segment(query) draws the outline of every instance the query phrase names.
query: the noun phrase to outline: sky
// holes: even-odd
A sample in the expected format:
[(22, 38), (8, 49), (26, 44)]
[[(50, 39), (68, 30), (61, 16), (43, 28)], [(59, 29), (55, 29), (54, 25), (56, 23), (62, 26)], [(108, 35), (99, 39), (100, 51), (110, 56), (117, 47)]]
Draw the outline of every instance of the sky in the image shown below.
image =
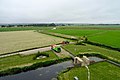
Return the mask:
[(0, 23), (107, 23), (109, 24), (120, 23), (120, 0), (0, 0)]

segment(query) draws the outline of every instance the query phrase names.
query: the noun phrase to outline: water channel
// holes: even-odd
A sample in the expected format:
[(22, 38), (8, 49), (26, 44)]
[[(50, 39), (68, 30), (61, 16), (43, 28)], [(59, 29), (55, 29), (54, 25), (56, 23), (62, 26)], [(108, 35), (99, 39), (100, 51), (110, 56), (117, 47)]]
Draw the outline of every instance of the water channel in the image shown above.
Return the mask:
[[(67, 69), (69, 67), (73, 67), (74, 66), (72, 61), (71, 60), (69, 61), (64, 62), (57, 64), (56, 64), (46, 67), (38, 68), (38, 69), (25, 72), (19, 73), (20, 74), (11, 75), (0, 77), (0, 80), (57, 80), (57, 78), (56, 78), (58, 73), (62, 71), (63, 70)], [(96, 57), (89, 57), (90, 60), (97, 62), (104, 60), (103, 59)]]

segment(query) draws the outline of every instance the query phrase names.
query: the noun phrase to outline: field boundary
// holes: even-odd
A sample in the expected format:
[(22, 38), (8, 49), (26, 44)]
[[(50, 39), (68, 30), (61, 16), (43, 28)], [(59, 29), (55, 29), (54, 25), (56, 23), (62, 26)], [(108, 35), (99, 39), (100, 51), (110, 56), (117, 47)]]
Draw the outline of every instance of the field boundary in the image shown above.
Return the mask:
[(118, 51), (120, 52), (120, 48), (116, 48), (103, 44), (90, 41), (85, 41), (87, 42), (83, 42), (91, 45), (92, 45), (101, 47), (113, 50)]
[(77, 37), (72, 36), (68, 35), (61, 34), (57, 33), (50, 32), (40, 31), (36, 31), (39, 33), (45, 34), (53, 36), (62, 38), (72, 40), (77, 40)]

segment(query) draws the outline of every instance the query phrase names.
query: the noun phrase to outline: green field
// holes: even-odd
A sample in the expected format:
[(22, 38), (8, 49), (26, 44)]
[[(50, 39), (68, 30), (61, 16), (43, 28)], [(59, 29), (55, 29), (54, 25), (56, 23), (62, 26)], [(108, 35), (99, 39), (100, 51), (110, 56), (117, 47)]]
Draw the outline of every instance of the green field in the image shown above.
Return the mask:
[[(91, 75), (90, 77), (92, 78), (89, 80), (119, 80), (120, 78), (120, 68), (116, 66), (106, 62), (100, 62), (102, 63), (97, 63), (89, 66), (90, 71)], [(87, 71), (85, 67), (74, 67), (76, 68), (72, 68), (70, 71), (63, 73), (62, 73), (58, 76), (59, 80), (74, 80), (75, 75), (76, 76), (80, 79), (78, 80), (87, 80)]]
[(70, 44), (71, 45), (67, 45), (63, 47), (65, 48), (71, 52), (75, 55), (81, 54), (84, 53), (97, 53), (107, 57), (112, 60), (114, 60), (118, 62), (120, 62), (120, 52), (116, 51), (103, 48), (95, 46), (89, 45), (87, 44), (86, 46), (82, 45), (78, 45)]
[(52, 36), (47, 35), (32, 31), (13, 31), (11, 32), (0, 32), (0, 54), (2, 54), (16, 51), (21, 50), (28, 49), (32, 48), (45, 46), (57, 43), (62, 42), (64, 39)]
[(46, 31), (57, 33), (69, 35), (76, 36), (78, 37), (91, 35), (101, 32), (105, 32), (102, 30), (88, 30), (84, 29), (86, 30), (82, 29), (71, 29), (67, 28), (69, 29), (60, 29), (52, 30), (48, 30)]
[(47, 51), (49, 52), (42, 52), (45, 54), (49, 54), (49, 57), (44, 59), (33, 60), (33, 56), (34, 58), (36, 54), (26, 56), (22, 56), (18, 55), (8, 57), (2, 58), (0, 58), (0, 70), (1, 70), (14, 67), (23, 66), (32, 65), (34, 63), (44, 61), (53, 60), (59, 58), (51, 51)]
[[(120, 48), (120, 28), (118, 27), (113, 28), (113, 26), (107, 27), (109, 26), (103, 27), (63, 27), (59, 27), (55, 30), (50, 30), (53, 28), (44, 28), (34, 27), (26, 28), (28, 27), (20, 28), (0, 28), (0, 54), (4, 54), (21, 50), (24, 50), (39, 47), (47, 46), (53, 44), (59, 43), (66, 39), (57, 37), (44, 34), (36, 32), (39, 31), (39, 30), (44, 32), (44, 31), (49, 33), (50, 32), (54, 34), (58, 33), (57, 36), (60, 32), (61, 37), (71, 35), (76, 37), (87, 36), (88, 38), (88, 40), (93, 42), (107, 45), (112, 47), (119, 48)], [(59, 59), (52, 51), (44, 52), (44, 53), (49, 55), (50, 56), (44, 59), (32, 59), (37, 55), (35, 54), (25, 56), (17, 55), (16, 55), (3, 58), (0, 58), (0, 71), (6, 70), (9, 68), (20, 67), (29, 66), (37, 62), (41, 62)], [(88, 44), (84, 45), (81, 45), (69, 44), (62, 47), (64, 48), (71, 52), (75, 56), (83, 53), (88, 54), (94, 53), (95, 54), (99, 54), (107, 58), (116, 62), (120, 63), (120, 52), (117, 51), (104, 48)], [(119, 80), (120, 78), (120, 71), (119, 67), (116, 66), (106, 62), (102, 62), (88, 66), (90, 67), (91, 76), (91, 80)], [(84, 67), (78, 68), (79, 67), (75, 67), (70, 70), (70, 71), (63, 73), (60, 74), (59, 77), (60, 80), (73, 80), (74, 75), (75, 76), (78, 76), (80, 80), (87, 80), (87, 71)]]
[(86, 27), (88, 28), (82, 27), (84, 28), (74, 27), (75, 28), (71, 27), (65, 27), (67, 28), (61, 27), (63, 28), (59, 28), (55, 30), (48, 30), (46, 31), (51, 32), (63, 34), (70, 35), (78, 37), (83, 36), (87, 36), (89, 41), (90, 41), (102, 44), (116, 48), (120, 48), (120, 29), (119, 28), (109, 27), (111, 28), (107, 27), (108, 28), (103, 27), (99, 28), (101, 27), (98, 28), (94, 27), (96, 28), (90, 27), (92, 28), (88, 27), (90, 28)]
[(90, 41), (98, 43), (103, 44), (117, 48), (120, 48), (120, 30), (109, 30), (111, 31), (107, 31), (104, 33), (98, 34), (88, 37)]

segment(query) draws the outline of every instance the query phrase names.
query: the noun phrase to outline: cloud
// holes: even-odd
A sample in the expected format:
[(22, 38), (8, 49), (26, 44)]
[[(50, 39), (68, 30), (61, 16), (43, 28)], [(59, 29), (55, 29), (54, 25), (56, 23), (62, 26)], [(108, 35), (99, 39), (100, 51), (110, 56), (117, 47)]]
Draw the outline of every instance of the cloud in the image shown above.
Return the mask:
[(120, 1), (118, 0), (112, 1), (114, 0), (0, 0), (0, 23), (21, 23), (44, 22), (72, 22), (89, 23), (120, 23), (120, 4), (119, 6)]

